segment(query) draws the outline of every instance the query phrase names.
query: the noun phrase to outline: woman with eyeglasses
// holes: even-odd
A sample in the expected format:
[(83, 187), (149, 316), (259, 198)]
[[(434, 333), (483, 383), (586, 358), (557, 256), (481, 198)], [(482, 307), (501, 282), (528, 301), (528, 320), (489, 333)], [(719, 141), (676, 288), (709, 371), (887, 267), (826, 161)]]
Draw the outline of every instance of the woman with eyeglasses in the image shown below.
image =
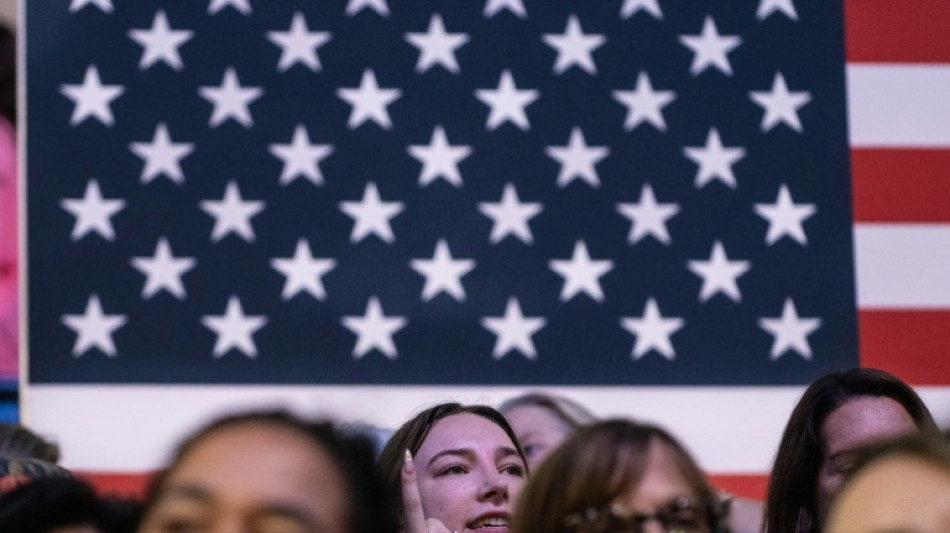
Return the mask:
[(656, 426), (615, 419), (596, 423), (577, 431), (552, 452), (532, 475), (521, 495), (515, 511), (511, 533), (726, 533), (724, 506), (700, 469), (685, 449), (666, 431)]

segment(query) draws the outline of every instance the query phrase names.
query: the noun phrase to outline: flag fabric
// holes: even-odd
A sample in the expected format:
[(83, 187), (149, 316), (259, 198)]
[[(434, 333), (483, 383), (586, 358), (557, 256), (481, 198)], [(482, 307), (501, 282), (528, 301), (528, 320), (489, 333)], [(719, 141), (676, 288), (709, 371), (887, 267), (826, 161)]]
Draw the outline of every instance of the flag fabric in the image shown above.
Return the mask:
[[(217, 409), (275, 401), (392, 427), (424, 401), (450, 397), (491, 402), (529, 387), (569, 391), (602, 413), (649, 417), (672, 426), (714, 472), (761, 473), (766, 469), (785, 418), (802, 386), (827, 371), (864, 364), (889, 368), (930, 389), (933, 404), (948, 402), (950, 284), (948, 66), (947, 37), (935, 27), (927, 58), (876, 56), (870, 27), (885, 19), (881, 2), (795, 3), (791, 0), (677, 5), (645, 0), (588, 3), (518, 0), (457, 3), (360, 0), (276, 4), (243, 0), (177, 3), (76, 0), (24, 6), (28, 271), (28, 422), (75, 439), (64, 446), (67, 459), (80, 469), (131, 471), (155, 467), (171, 437), (164, 434), (137, 451), (93, 448), (109, 424), (153, 425), (152, 432), (180, 433)], [(940, 2), (924, 2), (933, 17), (901, 14), (925, 25), (948, 15)], [(918, 114), (879, 107), (881, 102), (911, 106)]]

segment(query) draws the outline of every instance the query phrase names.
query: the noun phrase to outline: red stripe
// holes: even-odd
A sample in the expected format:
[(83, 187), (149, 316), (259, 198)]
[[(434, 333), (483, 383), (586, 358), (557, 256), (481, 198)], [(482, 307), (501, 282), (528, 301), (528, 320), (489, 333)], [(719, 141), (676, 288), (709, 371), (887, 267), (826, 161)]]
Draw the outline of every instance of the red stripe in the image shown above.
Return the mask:
[(917, 385), (950, 385), (950, 310), (928, 311), (859, 310), (860, 365), (883, 369), (901, 377), (908, 382)]
[[(852, 180), (855, 222), (950, 222), (950, 150), (859, 149), (854, 147), (851, 151)], [(950, 19), (946, 30), (950, 33)]]
[(134, 473), (122, 474), (111, 472), (100, 472), (78, 471), (76, 475), (92, 484), (101, 495), (112, 495), (129, 498), (143, 498), (151, 473)]
[[(78, 476), (93, 484), (100, 494), (139, 498), (143, 498), (150, 474), (122, 474), (98, 472), (79, 472)], [(744, 475), (716, 474), (709, 477), (715, 487), (729, 492), (740, 497), (764, 500), (767, 489), (768, 479), (767, 475)]]
[(740, 475), (718, 474), (710, 474), (710, 480), (713, 486), (719, 489), (727, 491), (736, 496), (741, 497), (759, 500), (764, 500), (767, 492), (768, 479), (768, 475)]
[(901, 63), (950, 63), (950, 3), (946, 0), (902, 0), (898, 2), (891, 0), (845, 0), (846, 40), (846, 56), (848, 62)]

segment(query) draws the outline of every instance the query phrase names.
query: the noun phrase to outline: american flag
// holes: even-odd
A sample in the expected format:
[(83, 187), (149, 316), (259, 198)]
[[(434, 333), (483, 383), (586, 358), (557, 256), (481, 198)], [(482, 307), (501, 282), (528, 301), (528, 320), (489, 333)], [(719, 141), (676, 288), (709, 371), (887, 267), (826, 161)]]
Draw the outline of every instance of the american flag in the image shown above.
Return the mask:
[[(772, 431), (801, 386), (830, 370), (864, 364), (910, 370), (916, 384), (945, 384), (950, 376), (947, 337), (950, 268), (948, 231), (945, 224), (950, 115), (945, 101), (921, 115), (928, 127), (869, 126), (860, 122), (907, 91), (917, 91), (915, 106), (947, 98), (948, 68), (869, 64), (860, 56), (845, 70), (845, 14), (884, 9), (881, 2), (719, 2), (496, 0), (462, 2), (362, 0), (285, 3), (220, 0), (189, 2), (74, 0), (25, 5), (29, 307), (29, 396), (37, 426), (68, 433), (93, 418), (168, 416), (164, 427), (185, 427), (214, 405), (276, 397), (338, 407), (384, 425), (397, 425), (421, 397), (468, 394), (477, 398), (526, 387), (569, 387), (609, 410), (660, 418), (679, 401), (697, 432), (715, 412), (722, 393), (741, 411), (763, 394)], [(908, 177), (880, 176), (881, 166), (903, 173), (902, 156), (933, 173), (920, 200), (932, 210), (892, 208)], [(926, 363), (895, 362), (882, 349), (922, 342), (876, 324), (913, 322), (935, 352)], [(707, 460), (715, 471), (762, 471), (776, 433), (749, 463)], [(65, 447), (80, 468), (123, 470), (125, 462)], [(64, 421), (62, 402), (90, 410), (88, 415)], [(938, 20), (948, 9), (936, 1), (926, 3)], [(880, 261), (896, 249), (909, 264)]]

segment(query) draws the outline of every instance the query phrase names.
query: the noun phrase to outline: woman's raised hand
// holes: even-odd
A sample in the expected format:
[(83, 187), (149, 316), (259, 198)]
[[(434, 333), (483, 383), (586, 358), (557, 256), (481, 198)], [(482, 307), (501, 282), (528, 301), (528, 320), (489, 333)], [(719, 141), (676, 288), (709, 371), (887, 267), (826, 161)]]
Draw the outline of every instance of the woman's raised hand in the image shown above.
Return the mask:
[(432, 518), (426, 519), (424, 513), (417, 481), (415, 466), (410, 452), (406, 449), (404, 462), (401, 472), (402, 497), (405, 528), (404, 533), (453, 533), (440, 520)]

